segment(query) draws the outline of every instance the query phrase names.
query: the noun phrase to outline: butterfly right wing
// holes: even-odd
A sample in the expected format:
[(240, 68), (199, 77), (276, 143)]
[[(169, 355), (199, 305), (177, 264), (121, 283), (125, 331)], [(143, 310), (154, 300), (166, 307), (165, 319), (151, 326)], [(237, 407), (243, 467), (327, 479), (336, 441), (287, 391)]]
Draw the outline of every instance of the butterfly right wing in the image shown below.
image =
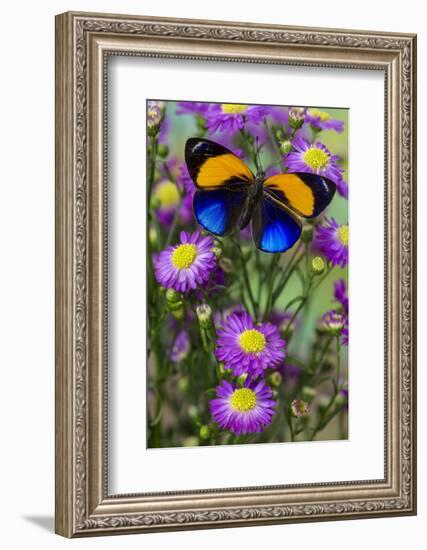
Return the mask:
[(248, 199), (249, 190), (254, 181), (254, 176), (246, 164), (229, 150), (221, 145), (209, 140), (198, 138), (191, 138), (186, 141), (185, 158), (189, 173), (197, 188), (193, 204), (195, 215), (200, 225), (213, 234), (221, 236), (231, 231), (238, 223)]
[(260, 250), (270, 253), (281, 253), (291, 248), (297, 241), (301, 235), (302, 225), (298, 217), (285, 205), (268, 194), (264, 194), (264, 196), (256, 205), (252, 217), (252, 233), (255, 244)]

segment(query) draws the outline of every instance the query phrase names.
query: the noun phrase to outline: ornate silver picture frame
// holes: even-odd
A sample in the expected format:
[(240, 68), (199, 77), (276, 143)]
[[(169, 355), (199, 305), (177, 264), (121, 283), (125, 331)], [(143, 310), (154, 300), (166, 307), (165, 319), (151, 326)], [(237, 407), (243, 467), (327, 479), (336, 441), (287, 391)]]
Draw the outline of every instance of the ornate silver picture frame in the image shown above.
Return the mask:
[[(243, 526), (296, 522), (408, 515), (416, 514), (416, 129), (416, 36), (408, 34), (308, 28), (69, 12), (56, 17), (56, 511), (56, 533), (66, 537)], [(150, 493), (110, 494), (108, 490), (107, 307), (106, 185), (107, 171), (107, 59), (112, 56), (131, 56), (239, 63), (263, 64), (379, 71), (384, 75), (385, 257), (385, 356), (384, 373), (385, 402), (384, 419), (384, 478), (359, 481), (334, 482)]]

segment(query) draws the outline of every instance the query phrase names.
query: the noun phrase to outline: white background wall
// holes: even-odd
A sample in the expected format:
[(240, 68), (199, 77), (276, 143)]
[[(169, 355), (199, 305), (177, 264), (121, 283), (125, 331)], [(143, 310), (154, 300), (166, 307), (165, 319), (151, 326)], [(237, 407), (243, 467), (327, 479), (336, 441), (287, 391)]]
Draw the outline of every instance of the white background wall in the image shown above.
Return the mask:
[[(424, 398), (426, 377), (424, 371), (426, 348), (424, 335), (426, 300), (423, 282), (426, 261), (425, 218), (422, 214), (426, 207), (424, 151), (426, 146), (426, 118), (423, 98), (426, 88), (424, 14), (420, 0), (410, 0), (400, 3), (385, 0), (348, 2), (334, 0), (294, 2), (227, 0), (177, 2), (172, 0), (138, 2), (105, 0), (28, 2), (13, 0), (2, 5), (1, 27), (0, 178), (2, 192), (0, 196), (0, 422), (1, 429), (0, 489), (1, 545), (7, 550), (17, 548), (139, 548), (162, 549), (234, 547), (238, 545), (247, 550), (273, 544), (279, 548), (357, 549), (378, 547), (393, 550), (411, 544), (420, 549), (427, 529), (425, 506), (426, 484), (425, 467), (425, 420), (427, 412)], [(91, 539), (68, 541), (53, 535), (54, 486), (54, 168), (54, 15), (71, 9), (91, 11), (246, 21), (300, 25), (384, 30), (419, 33), (419, 122), (419, 308), (419, 516), (415, 517), (191, 532)]]

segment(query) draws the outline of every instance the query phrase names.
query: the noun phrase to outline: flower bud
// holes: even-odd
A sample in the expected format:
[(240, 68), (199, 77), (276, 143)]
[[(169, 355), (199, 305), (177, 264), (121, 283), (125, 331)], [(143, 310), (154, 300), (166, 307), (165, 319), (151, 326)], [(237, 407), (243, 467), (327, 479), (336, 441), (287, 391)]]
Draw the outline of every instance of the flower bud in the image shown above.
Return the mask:
[(227, 257), (222, 256), (219, 260), (219, 265), (223, 270), (226, 273), (231, 273), (233, 270), (233, 264), (231, 259)]
[(218, 260), (222, 257), (223, 251), (221, 247), (219, 246), (214, 246), (211, 250), (214, 254), (217, 260)]
[(326, 265), (324, 260), (321, 256), (317, 256), (312, 259), (311, 266), (311, 270), (314, 275), (320, 275), (325, 271)]
[(147, 109), (147, 129), (149, 137), (155, 137), (158, 133), (160, 129), (160, 125), (162, 118), (162, 113), (160, 108), (156, 102), (149, 102)]
[(347, 403), (348, 399), (347, 393), (345, 391), (341, 390), (336, 396), (334, 400), (334, 405), (337, 407), (341, 407)]
[(315, 388), (307, 386), (304, 386), (302, 389), (302, 396), (304, 400), (310, 402), (313, 400), (317, 393)]
[(188, 408), (188, 413), (189, 417), (193, 420), (197, 420), (199, 415), (199, 412), (196, 406), (194, 405), (190, 405)]
[(163, 144), (159, 144), (158, 147), (157, 154), (158, 152), (159, 157), (163, 158), (163, 159), (167, 157), (169, 153), (169, 149), (167, 145)]
[(149, 241), (151, 245), (153, 247), (157, 245), (158, 241), (158, 236), (157, 232), (154, 228), (150, 228), (149, 233)]
[(207, 425), (203, 425), (200, 427), (199, 434), (201, 440), (205, 440), (209, 439), (210, 435), (210, 427)]
[(300, 128), (303, 124), (305, 119), (305, 109), (303, 108), (296, 107), (292, 107), (289, 112), (289, 124), (292, 128), (296, 130)]
[(292, 149), (292, 145), (290, 141), (288, 140), (284, 140), (286, 141), (281, 141), (279, 146), (282, 154), (288, 154)]
[(243, 373), (237, 378), (237, 382), (239, 386), (243, 386), (248, 376), (248, 374), (247, 373)]
[(283, 135), (283, 130), (279, 128), (279, 129), (276, 130), (275, 135), (275, 136), (278, 141), (279, 142), (283, 141), (284, 133)]
[(319, 411), (322, 412), (329, 406), (330, 399), (329, 396), (325, 395), (322, 395), (319, 399), (317, 404), (318, 404)]
[(291, 406), (291, 413), (293, 416), (298, 418), (307, 416), (310, 412), (310, 404), (305, 401), (300, 399), (296, 399), (292, 401)]
[(211, 307), (207, 304), (202, 304), (198, 306), (197, 305), (196, 312), (200, 327), (205, 329), (209, 328), (212, 324), (212, 311)]
[(277, 371), (275, 371), (271, 373), (268, 379), (270, 383), (273, 387), (278, 387), (281, 385), (282, 381), (282, 375)]
[(172, 304), (180, 302), (182, 302), (183, 296), (183, 295), (172, 288), (168, 288), (166, 292), (166, 300), (168, 304)]
[(186, 393), (189, 387), (189, 381), (187, 377), (183, 377), (179, 379), (178, 384), (178, 390), (182, 393)]
[(339, 336), (344, 328), (345, 320), (344, 315), (336, 311), (332, 310), (323, 315), (322, 320), (322, 324), (324, 328), (330, 335), (335, 336)]
[(189, 436), (184, 439), (182, 445), (185, 447), (199, 446), (199, 441), (197, 437), (193, 436)]

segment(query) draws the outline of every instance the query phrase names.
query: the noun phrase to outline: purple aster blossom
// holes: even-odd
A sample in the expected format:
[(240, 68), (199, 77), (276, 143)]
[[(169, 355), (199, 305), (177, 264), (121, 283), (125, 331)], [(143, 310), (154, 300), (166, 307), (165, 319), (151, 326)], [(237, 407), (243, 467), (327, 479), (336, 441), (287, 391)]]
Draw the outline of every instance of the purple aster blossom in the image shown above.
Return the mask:
[(203, 236), (197, 231), (192, 234), (182, 231), (180, 235), (180, 243), (169, 247), (153, 257), (154, 269), (156, 278), (159, 284), (166, 288), (172, 288), (177, 291), (185, 293), (207, 282), (211, 272), (216, 267), (216, 259), (214, 253), (212, 252), (213, 240), (211, 236)]
[(327, 177), (337, 184), (342, 180), (343, 169), (337, 163), (339, 156), (332, 154), (325, 145), (319, 142), (312, 144), (303, 138), (298, 136), (292, 140), (292, 146), (296, 150), (284, 155), (284, 161), (287, 167), (290, 172), (301, 172), (312, 173)]
[(190, 342), (188, 334), (183, 328), (178, 333), (173, 344), (170, 354), (170, 358), (173, 363), (178, 364), (182, 362), (188, 356), (190, 349)]
[(179, 187), (184, 194), (181, 205), (180, 210), (180, 219), (183, 224), (187, 224), (191, 222), (194, 218), (193, 203), (194, 196), (196, 188), (188, 172), (187, 166), (184, 163), (180, 168), (180, 174), (177, 181)]
[(325, 218), (324, 224), (317, 226), (315, 239), (313, 245), (321, 251), (330, 263), (331, 262), (334, 266), (339, 266), (343, 269), (348, 263), (348, 253), (349, 233), (348, 224), (338, 224), (334, 218)]
[[(152, 195), (154, 202), (156, 213), (160, 223), (168, 229), (171, 225), (177, 209), (179, 209), (179, 222), (183, 225), (189, 224), (194, 220), (193, 201), (195, 191), (195, 187), (190, 177), (186, 166), (182, 165), (178, 168), (175, 161), (177, 159), (172, 159), (168, 164), (168, 172), (165, 170), (165, 178), (158, 182), (154, 187)], [(175, 175), (177, 173), (177, 177), (176, 184), (167, 178), (167, 174)]]
[[(291, 310), (278, 311), (276, 310), (271, 313), (270, 318), (270, 322), (277, 326), (283, 335), (287, 330), (288, 336), (294, 332), (299, 325), (298, 318), (293, 319), (294, 314)], [(291, 319), (293, 321), (290, 323)]]
[(178, 102), (177, 105), (176, 115), (182, 115), (191, 114), (200, 116), (205, 117), (211, 107), (211, 104), (207, 102), (194, 102), (189, 101), (185, 102)]
[(283, 383), (289, 391), (293, 391), (297, 386), (301, 377), (302, 373), (302, 369), (296, 365), (285, 362), (276, 370), (282, 375)]
[(334, 296), (335, 300), (341, 304), (345, 313), (348, 314), (348, 307), (349, 303), (347, 289), (346, 281), (344, 279), (340, 279), (334, 283)]
[(160, 223), (167, 228), (170, 226), (174, 217), (176, 209), (180, 206), (181, 202), (180, 193), (178, 187), (174, 182), (165, 179), (160, 181), (154, 186), (152, 194), (153, 206), (155, 209), (157, 217)]
[(225, 286), (225, 274), (222, 268), (217, 265), (211, 273), (209, 278), (207, 282), (201, 285), (201, 287), (204, 291), (204, 293), (198, 289), (197, 292), (197, 298), (203, 301), (204, 297), (211, 298), (220, 288)]
[(216, 329), (220, 329), (222, 324), (229, 316), (233, 314), (240, 315), (246, 315), (246, 310), (242, 304), (238, 304), (221, 311), (222, 310), (216, 310), (213, 317), (214, 319), (214, 324)]
[(345, 324), (342, 330), (341, 344), (345, 346), (348, 346), (349, 340), (349, 324), (348, 317), (346, 317), (345, 320)]
[(349, 190), (348, 189), (348, 185), (344, 179), (342, 179), (340, 180), (335, 182), (337, 187), (337, 192), (338, 190), (339, 195), (346, 199), (348, 199)]
[(265, 385), (264, 379), (254, 384), (246, 382), (244, 386), (240, 387), (223, 379), (216, 389), (217, 398), (210, 400), (210, 409), (213, 419), (221, 429), (230, 431), (237, 436), (260, 432), (271, 423), (272, 418), (275, 413), (276, 402), (272, 398), (272, 391), (270, 387)]
[(239, 104), (215, 104), (207, 114), (206, 122), (206, 126), (209, 131), (213, 133), (218, 131), (221, 132), (234, 133), (243, 129), (246, 123), (258, 125), (262, 122), (266, 114), (266, 108), (262, 106), (255, 106)]
[(311, 124), (315, 128), (319, 130), (333, 130), (340, 133), (344, 130), (344, 122), (340, 120), (336, 119), (332, 119), (330, 115), (326, 111), (322, 111), (314, 108), (309, 108), (306, 113), (305, 118), (305, 122)]
[(217, 332), (217, 347), (215, 352), (218, 360), (224, 362), (225, 369), (230, 368), (236, 377), (246, 373), (255, 378), (262, 375), (267, 368), (273, 368), (283, 361), (285, 357), (285, 342), (280, 336), (278, 328), (270, 323), (263, 323), (256, 326), (249, 313), (245, 312), (241, 314), (232, 314), (221, 324), (221, 328)]

